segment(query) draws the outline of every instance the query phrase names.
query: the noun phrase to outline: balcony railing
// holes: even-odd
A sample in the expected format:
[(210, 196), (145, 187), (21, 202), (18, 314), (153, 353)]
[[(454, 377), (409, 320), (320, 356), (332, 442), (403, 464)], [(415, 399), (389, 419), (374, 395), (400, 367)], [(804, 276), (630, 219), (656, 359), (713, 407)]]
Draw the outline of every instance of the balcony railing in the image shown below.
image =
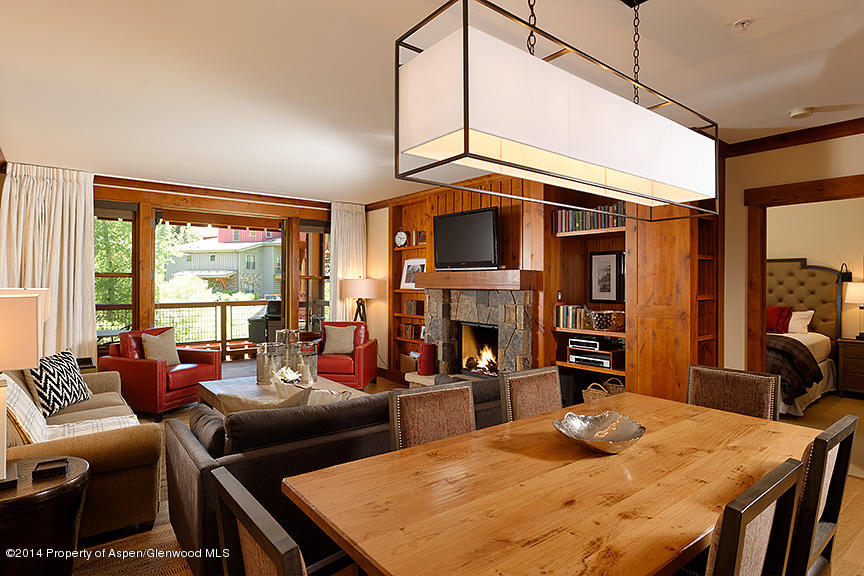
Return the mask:
[[(160, 303), (155, 304), (155, 326), (174, 326), (176, 339), (179, 345), (204, 346), (221, 349), (224, 358), (229, 352), (242, 353), (249, 351), (253, 345), (248, 343), (249, 335), (249, 318), (263, 312), (268, 300)], [(102, 339), (109, 338), (115, 334), (132, 328), (132, 308), (130, 304), (96, 304), (98, 333)]]

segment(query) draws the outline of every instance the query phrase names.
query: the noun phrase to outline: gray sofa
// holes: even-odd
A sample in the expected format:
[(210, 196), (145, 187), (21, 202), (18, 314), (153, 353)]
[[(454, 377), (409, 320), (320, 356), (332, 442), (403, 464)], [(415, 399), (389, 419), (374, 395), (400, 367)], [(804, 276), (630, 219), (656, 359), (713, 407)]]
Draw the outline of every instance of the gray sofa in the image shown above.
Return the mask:
[[(351, 399), (330, 405), (237, 412), (225, 417), (205, 406), (195, 406), (190, 416), (190, 428), (177, 419), (166, 419), (166, 460), (170, 521), (183, 550), (216, 549), (220, 547), (216, 522), (216, 501), (211, 471), (220, 466), (226, 467), (283, 526), (298, 543), (307, 563), (314, 563), (338, 551), (338, 547), (281, 492), (281, 481), (285, 477), (383, 453), (390, 450), (389, 392)], [(498, 380), (492, 379), (473, 383), (477, 428), (501, 423)], [(195, 575), (221, 574), (221, 560), (203, 557), (187, 559)]]

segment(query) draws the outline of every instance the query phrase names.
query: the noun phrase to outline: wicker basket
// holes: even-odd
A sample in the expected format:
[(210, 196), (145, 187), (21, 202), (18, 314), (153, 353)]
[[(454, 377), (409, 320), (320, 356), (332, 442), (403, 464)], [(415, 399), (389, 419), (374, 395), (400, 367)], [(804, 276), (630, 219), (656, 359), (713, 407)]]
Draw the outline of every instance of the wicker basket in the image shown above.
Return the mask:
[(593, 402), (607, 397), (612, 395), (619, 394), (625, 391), (624, 384), (617, 378), (611, 378), (606, 380), (603, 384), (595, 383), (591, 383), (586, 389), (582, 391), (583, 398), (585, 402)]
[(623, 332), (625, 329), (625, 313), (618, 311), (594, 311), (586, 310), (586, 317), (592, 330), (602, 331)]

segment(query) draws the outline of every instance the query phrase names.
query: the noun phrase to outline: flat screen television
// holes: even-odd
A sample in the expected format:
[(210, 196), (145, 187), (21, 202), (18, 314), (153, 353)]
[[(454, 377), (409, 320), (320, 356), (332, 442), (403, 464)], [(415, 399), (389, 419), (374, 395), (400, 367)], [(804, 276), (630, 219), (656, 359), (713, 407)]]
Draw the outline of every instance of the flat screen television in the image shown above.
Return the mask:
[(435, 216), (433, 220), (434, 240), (434, 265), (436, 270), (459, 269), (497, 269), (499, 264), (498, 245), (498, 207), (487, 208), (451, 214)]

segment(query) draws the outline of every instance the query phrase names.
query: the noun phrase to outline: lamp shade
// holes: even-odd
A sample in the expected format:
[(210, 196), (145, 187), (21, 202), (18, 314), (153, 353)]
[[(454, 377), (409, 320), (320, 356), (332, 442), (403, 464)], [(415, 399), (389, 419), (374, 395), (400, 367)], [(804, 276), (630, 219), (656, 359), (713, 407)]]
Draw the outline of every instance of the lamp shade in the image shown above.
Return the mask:
[(368, 278), (359, 278), (357, 279), (342, 279), (341, 286), (342, 296), (346, 298), (376, 298), (378, 294), (376, 281)]
[(0, 288), (0, 296), (8, 294), (11, 295), (38, 295), (40, 304), (40, 322), (45, 322), (51, 314), (51, 307), (50, 296), (51, 292), (49, 288)]
[(849, 304), (856, 304), (860, 305), (864, 304), (864, 282), (857, 282), (855, 283), (848, 283), (846, 286), (845, 302)]
[[(688, 207), (717, 197), (717, 140), (606, 90), (549, 61), (534, 56), (519, 47), (468, 24), (467, 9), (461, 27), (421, 49), (410, 43), (422, 41), (421, 31), (433, 18), (408, 34), (408, 42), (396, 41), (410, 55), (398, 68), (397, 177), (449, 184), (488, 174), (502, 174), (653, 207), (672, 204)], [(716, 129), (716, 124), (707, 119), (698, 121)], [(517, 89), (502, 89), (502, 83), (521, 87)]]
[(40, 344), (41, 324), (41, 309), (40, 296), (36, 294), (0, 294), (0, 370), (13, 370), (34, 368), (38, 365)]

